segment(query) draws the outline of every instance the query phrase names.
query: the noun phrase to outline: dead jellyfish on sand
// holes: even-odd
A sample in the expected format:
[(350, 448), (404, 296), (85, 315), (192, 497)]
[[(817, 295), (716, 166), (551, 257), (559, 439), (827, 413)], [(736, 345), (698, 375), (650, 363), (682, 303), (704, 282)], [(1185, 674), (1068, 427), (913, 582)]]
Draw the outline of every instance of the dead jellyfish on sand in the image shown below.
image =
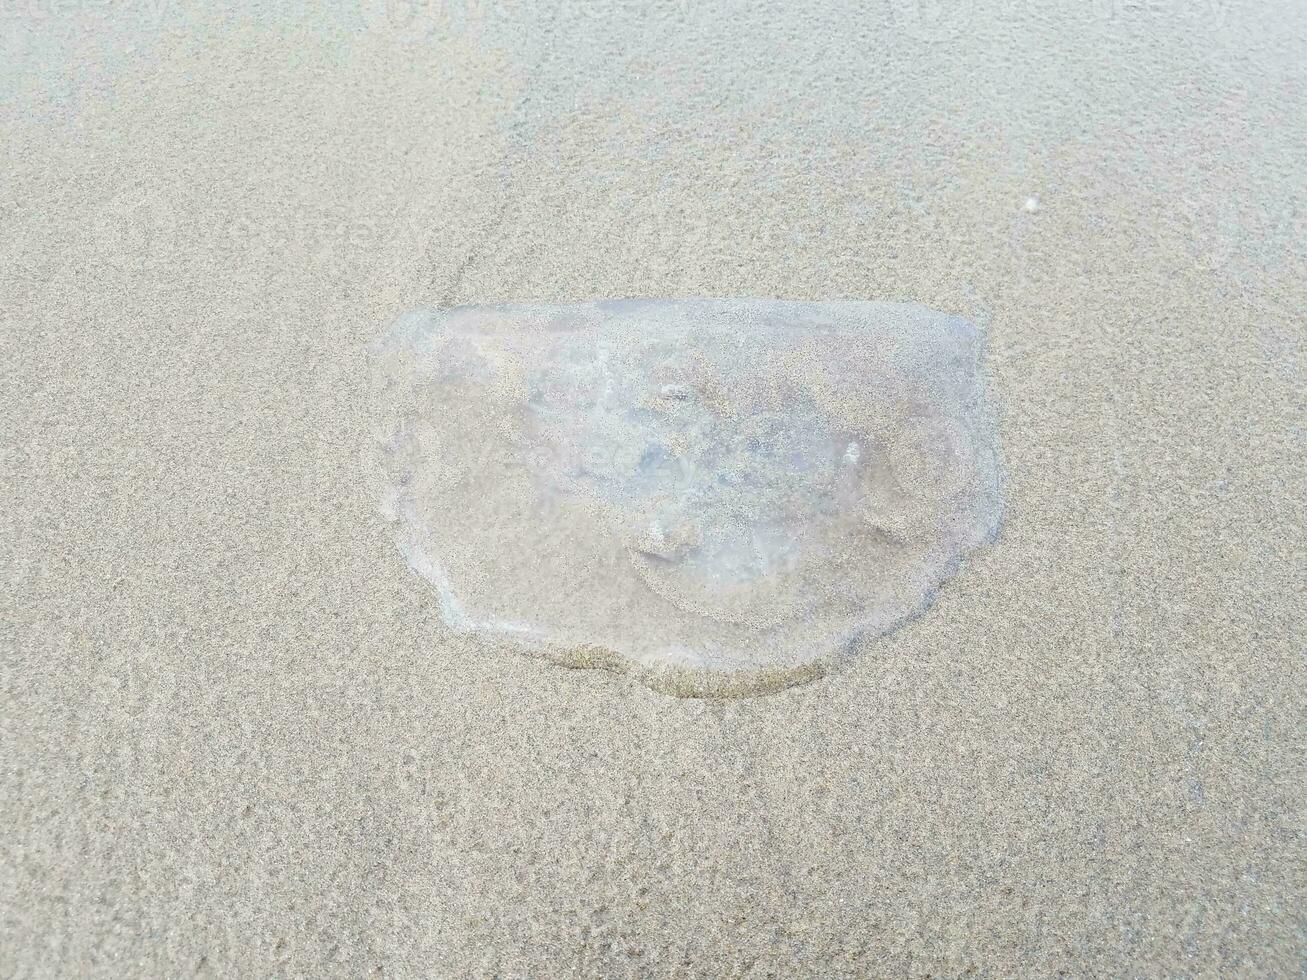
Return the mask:
[(407, 314), (373, 347), (379, 478), (400, 549), (414, 569), (431, 583), (445, 620), (452, 629), (498, 636), (563, 664), (624, 670), (668, 694), (701, 696), (761, 693), (819, 677), (864, 639), (888, 632), (925, 608), (965, 554), (993, 537), (1001, 514), (994, 430), (979, 371), (980, 335), (968, 322), (912, 305), (863, 302), (808, 303), (753, 300), (655, 300), (548, 306), (469, 307)]

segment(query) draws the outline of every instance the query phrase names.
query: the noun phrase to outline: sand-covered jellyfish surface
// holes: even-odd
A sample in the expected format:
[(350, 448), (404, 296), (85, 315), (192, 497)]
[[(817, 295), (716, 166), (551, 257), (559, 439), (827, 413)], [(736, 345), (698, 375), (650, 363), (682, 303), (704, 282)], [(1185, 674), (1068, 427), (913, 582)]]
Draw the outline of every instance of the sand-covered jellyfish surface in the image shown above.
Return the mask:
[(964, 556), (993, 537), (1000, 521), (1001, 495), (995, 435), (980, 368), (982, 334), (965, 320), (903, 303), (704, 300), (614, 300), (574, 305), (507, 305), (416, 311), (401, 317), (371, 349), (377, 455), (374, 472), (402, 554), (428, 582), (449, 628), (494, 636), (560, 663), (628, 671), (659, 691), (691, 697), (764, 693), (821, 676), (866, 638), (884, 634), (924, 609)]

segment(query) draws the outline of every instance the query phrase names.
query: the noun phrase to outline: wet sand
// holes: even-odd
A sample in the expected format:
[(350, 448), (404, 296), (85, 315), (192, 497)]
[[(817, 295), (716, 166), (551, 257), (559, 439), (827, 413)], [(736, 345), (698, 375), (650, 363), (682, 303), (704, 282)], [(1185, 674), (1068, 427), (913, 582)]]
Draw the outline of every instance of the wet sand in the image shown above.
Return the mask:
[[(1307, 958), (1307, 873), (1303, 859), (1307, 500), (1307, 127), (1307, 10), (1295, 2), (882, 4), (823, 7), (681, 3), (345, 5), (326, 11), (145, 3), (22, 5), (1, 18), (0, 415), (6, 586), (0, 598), (0, 905), (4, 975), (752, 976), (1298, 974)], [(864, 649), (843, 672), (762, 698), (672, 699), (608, 671), (571, 670), (448, 634), (429, 588), (400, 558), (361, 471), (367, 424), (365, 349), (403, 310), (419, 306), (693, 295), (912, 301), (989, 324), (985, 371), (1000, 417), (1006, 496), (1003, 534), (950, 581), (926, 615)]]

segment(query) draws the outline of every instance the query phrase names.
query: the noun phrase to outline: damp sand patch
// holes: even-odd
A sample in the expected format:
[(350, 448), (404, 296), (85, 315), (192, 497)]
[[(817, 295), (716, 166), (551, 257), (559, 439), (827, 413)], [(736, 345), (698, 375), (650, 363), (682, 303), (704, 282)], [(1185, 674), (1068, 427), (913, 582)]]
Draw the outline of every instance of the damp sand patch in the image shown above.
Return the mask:
[(377, 472), (384, 511), (407, 563), (429, 583), (449, 628), (503, 639), (564, 665), (627, 671), (655, 689), (683, 696), (727, 696), (769, 692), (824, 675), (866, 638), (886, 633), (922, 611), (968, 553), (994, 537), (1002, 506), (995, 434), (980, 372), (981, 333), (967, 321), (909, 304), (748, 300), (624, 300), (561, 306), (519, 305), (418, 311), (402, 316), (372, 350)]

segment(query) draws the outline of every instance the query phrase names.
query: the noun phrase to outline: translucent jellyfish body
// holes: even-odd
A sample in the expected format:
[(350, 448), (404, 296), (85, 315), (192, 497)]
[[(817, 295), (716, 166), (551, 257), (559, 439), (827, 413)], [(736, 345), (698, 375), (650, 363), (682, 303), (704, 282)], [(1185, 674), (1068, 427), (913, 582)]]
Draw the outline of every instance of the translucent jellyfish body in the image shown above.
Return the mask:
[(820, 676), (864, 639), (887, 632), (923, 610), (966, 553), (993, 537), (1002, 512), (995, 436), (980, 373), (980, 335), (968, 322), (912, 305), (863, 302), (806, 303), (759, 300), (627, 300), (574, 305), (470, 307), (408, 313), (374, 347), (379, 475), (401, 552), (432, 587), (449, 627), (496, 636), (564, 664), (626, 670), (658, 690), (683, 696), (764, 693)]

